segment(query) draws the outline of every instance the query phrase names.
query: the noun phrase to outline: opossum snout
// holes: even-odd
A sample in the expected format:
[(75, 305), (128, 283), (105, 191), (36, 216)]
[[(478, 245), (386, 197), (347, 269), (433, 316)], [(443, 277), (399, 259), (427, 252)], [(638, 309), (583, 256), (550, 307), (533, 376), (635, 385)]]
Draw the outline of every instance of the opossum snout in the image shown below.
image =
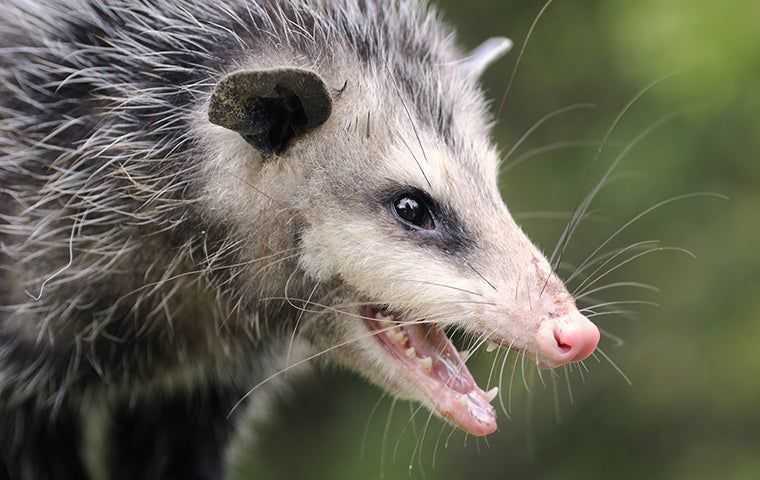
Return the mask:
[(547, 318), (538, 329), (536, 341), (538, 352), (544, 363), (549, 367), (557, 367), (568, 363), (582, 361), (592, 354), (597, 347), (600, 337), (600, 333), (597, 326), (573, 308), (565, 315), (554, 318)]

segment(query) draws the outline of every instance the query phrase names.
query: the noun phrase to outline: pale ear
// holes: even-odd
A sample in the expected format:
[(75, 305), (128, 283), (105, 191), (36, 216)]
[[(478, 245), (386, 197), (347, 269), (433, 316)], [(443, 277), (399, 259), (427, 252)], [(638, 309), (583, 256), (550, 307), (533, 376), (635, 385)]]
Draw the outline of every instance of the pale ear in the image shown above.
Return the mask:
[(298, 68), (278, 68), (261, 70), (242, 70), (226, 75), (217, 85), (210, 100), (208, 116), (210, 122), (236, 132), (264, 155), (284, 152), (295, 138), (319, 126), (329, 118), (332, 108), (332, 100), (327, 88), (320, 76), (311, 71)]
[(502, 37), (493, 37), (486, 40), (477, 47), (464, 59), (463, 64), (469, 75), (477, 78), (494, 62), (511, 50), (513, 43), (510, 39)]

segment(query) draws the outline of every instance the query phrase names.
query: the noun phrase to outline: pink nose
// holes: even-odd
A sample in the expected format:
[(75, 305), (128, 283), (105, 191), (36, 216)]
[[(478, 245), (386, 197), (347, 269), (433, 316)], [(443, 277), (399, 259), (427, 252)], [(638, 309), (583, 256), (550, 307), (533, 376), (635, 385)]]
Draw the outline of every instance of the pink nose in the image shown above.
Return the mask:
[(545, 320), (540, 327), (537, 336), (537, 345), (539, 354), (547, 365), (553, 367), (584, 360), (593, 353), (597, 346), (600, 338), (600, 333), (598, 329), (592, 322), (575, 310), (564, 316)]

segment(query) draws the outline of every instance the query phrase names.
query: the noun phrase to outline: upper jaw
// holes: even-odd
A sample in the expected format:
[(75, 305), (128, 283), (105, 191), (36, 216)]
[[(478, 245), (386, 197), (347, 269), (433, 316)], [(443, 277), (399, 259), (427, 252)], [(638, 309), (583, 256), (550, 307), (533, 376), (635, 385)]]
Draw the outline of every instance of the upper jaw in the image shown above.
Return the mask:
[(456, 349), (439, 326), (432, 322), (404, 322), (399, 315), (391, 314), (381, 308), (368, 306), (361, 309), (361, 314), (367, 327), (373, 335), (370, 341), (374, 351), (379, 351), (385, 363), (394, 362), (393, 368), (407, 395), (431, 406), (436, 413), (471, 434), (478, 436), (488, 435), (496, 430), (496, 413), (490, 403), (496, 395), (496, 388), (486, 393), (478, 386), (465, 364), (465, 360)]

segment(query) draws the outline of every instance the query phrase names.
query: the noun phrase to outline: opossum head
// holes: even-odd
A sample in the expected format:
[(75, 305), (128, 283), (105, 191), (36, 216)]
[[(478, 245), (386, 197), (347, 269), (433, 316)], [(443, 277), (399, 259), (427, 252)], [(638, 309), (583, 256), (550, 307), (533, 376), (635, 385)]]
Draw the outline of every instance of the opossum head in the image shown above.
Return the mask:
[[(465, 364), (468, 355), (457, 351), (446, 333), (456, 329), (472, 340), (471, 349), (498, 347), (520, 352), (543, 368), (585, 360), (595, 349), (600, 336), (596, 327), (578, 311), (573, 299), (540, 250), (534, 246), (512, 217), (497, 188), (498, 153), (490, 142), (486, 104), (476, 83), (479, 72), (508, 47), (506, 40), (492, 39), (463, 61), (432, 66), (414, 79), (402, 69), (367, 68), (357, 80), (354, 67), (325, 69), (277, 68), (238, 71), (222, 79), (210, 101), (209, 120), (240, 136), (237, 149), (225, 158), (242, 155), (258, 159), (240, 173), (255, 190), (248, 211), (237, 216), (259, 229), (272, 210), (292, 212), (268, 227), (286, 231), (289, 218), (298, 230), (290, 245), (298, 250), (298, 275), (316, 288), (306, 288), (295, 302), (304, 307), (301, 331), (320, 350), (329, 351), (330, 358), (357, 371), (394, 394), (422, 402), (444, 418), (472, 434), (485, 436), (496, 429), (495, 412), (491, 405), (495, 392), (481, 390)], [(240, 210), (239, 201), (230, 203), (229, 210)], [(329, 293), (319, 286), (330, 285)]]

